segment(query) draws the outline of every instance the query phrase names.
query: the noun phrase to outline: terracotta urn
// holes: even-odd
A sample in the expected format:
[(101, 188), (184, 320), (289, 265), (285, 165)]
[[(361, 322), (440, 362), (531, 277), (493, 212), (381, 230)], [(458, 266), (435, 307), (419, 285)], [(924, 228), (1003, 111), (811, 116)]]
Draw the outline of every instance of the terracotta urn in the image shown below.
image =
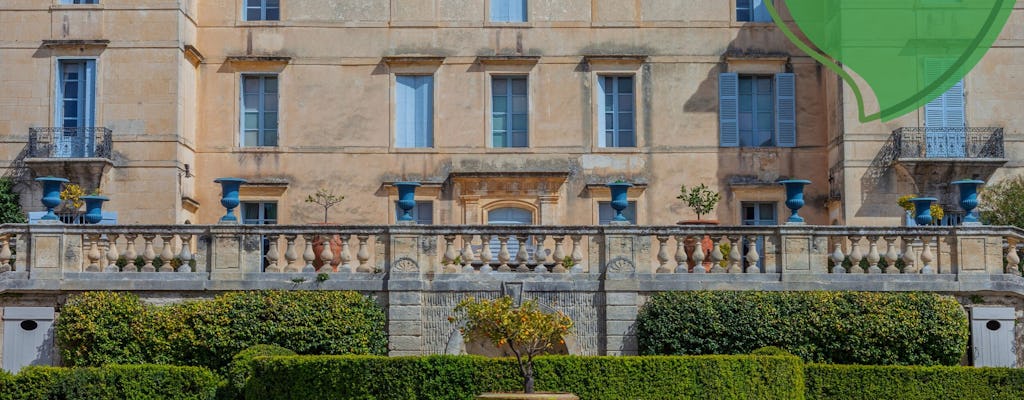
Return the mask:
[[(333, 272), (337, 272), (340, 264), (340, 257), (342, 246), (342, 241), (338, 235), (332, 235), (330, 241), (331, 251), (334, 256), (334, 260), (332, 260), (331, 264)], [(319, 271), (320, 268), (324, 263), (320, 255), (323, 249), (324, 238), (319, 235), (313, 237), (313, 242), (312, 246), (315, 257), (312, 265)], [(336, 225), (332, 223), (315, 223), (312, 225)]]
[[(709, 272), (711, 268), (711, 253), (715, 244), (709, 235), (704, 235), (701, 241), (701, 246), (704, 253), (704, 262), (701, 264), (705, 272)], [(689, 268), (688, 272), (692, 273), (696, 263), (693, 258), (693, 253), (696, 247), (696, 239), (692, 237), (688, 237), (684, 242), (684, 250), (687, 256), (687, 264)], [(696, 225), (715, 226), (719, 225), (719, 220), (683, 220), (677, 222), (677, 225)]]

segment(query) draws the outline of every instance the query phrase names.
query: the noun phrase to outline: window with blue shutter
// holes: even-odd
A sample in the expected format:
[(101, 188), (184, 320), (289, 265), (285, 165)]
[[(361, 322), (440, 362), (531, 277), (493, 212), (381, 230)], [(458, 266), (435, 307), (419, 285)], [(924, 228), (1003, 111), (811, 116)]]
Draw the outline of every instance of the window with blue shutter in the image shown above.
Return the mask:
[(795, 75), (791, 73), (779, 73), (775, 75), (775, 108), (777, 143), (778, 147), (796, 147), (797, 142), (796, 135)]
[(527, 78), (523, 76), (494, 76), (492, 80), (492, 146), (496, 148), (511, 147), (528, 147), (528, 93)]
[(395, 147), (402, 148), (428, 148), (433, 146), (433, 77), (429, 75), (397, 75), (396, 80), (396, 141)]
[[(965, 114), (964, 83), (963, 79), (925, 105), (924, 110), (926, 133), (926, 157), (964, 157), (966, 148)], [(926, 86), (939, 79), (951, 66), (954, 60), (944, 59), (926, 59), (925, 68)]]
[(599, 136), (598, 141), (599, 147), (636, 147), (635, 128), (635, 93), (633, 76), (599, 76), (598, 117)]
[(280, 19), (280, 0), (245, 0), (245, 21), (275, 21)]
[(55, 125), (63, 129), (54, 135), (54, 150), (57, 157), (93, 157), (95, 149), (95, 137), (91, 129), (95, 124), (95, 105), (96, 69), (95, 60), (89, 59), (63, 59), (58, 61), (58, 81), (56, 86)]
[(241, 146), (278, 146), (278, 75), (258, 75), (242, 74), (241, 125), (242, 135)]
[(795, 74), (790, 73), (780, 73), (773, 76), (739, 75), (734, 73), (724, 73), (719, 75), (719, 115), (720, 147), (796, 147), (796, 136)]
[(491, 22), (526, 22), (527, 8), (527, 0), (490, 0)]
[(739, 120), (738, 75), (735, 73), (723, 73), (719, 75), (719, 112), (720, 146), (725, 147), (736, 147), (740, 146), (739, 133)]

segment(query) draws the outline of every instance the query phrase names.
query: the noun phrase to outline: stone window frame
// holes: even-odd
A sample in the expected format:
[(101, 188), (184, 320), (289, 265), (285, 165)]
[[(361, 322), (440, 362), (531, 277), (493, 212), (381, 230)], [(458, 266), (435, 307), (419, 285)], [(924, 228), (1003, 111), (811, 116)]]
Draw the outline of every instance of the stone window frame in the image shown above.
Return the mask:
[[(278, 18), (273, 20), (265, 19), (259, 19), (251, 20), (247, 18), (248, 0), (236, 0), (237, 9), (239, 10), (238, 21), (243, 24), (260, 25), (274, 25), (283, 21), (285, 16), (284, 10), (287, 8), (282, 6), (285, 0), (279, 0), (278, 5)], [(265, 4), (266, 0), (261, 0), (261, 14), (266, 15)]]
[(53, 111), (50, 117), (54, 125), (52, 126), (63, 126), (63, 121), (59, 118), (62, 99), (58, 95), (62, 79), (60, 66), (62, 62), (78, 60), (93, 61), (94, 74), (92, 84), (92, 125), (97, 127), (104, 126), (102, 115), (103, 102), (100, 101), (102, 94), (102, 89), (101, 61), (99, 55), (91, 56), (67, 56), (57, 55), (52, 57), (53, 61), (51, 65), (53, 72), (53, 81), (48, 94), (50, 98), (49, 104), (53, 107)]
[[(484, 114), (485, 134), (484, 141), (487, 152), (530, 152), (536, 147), (533, 134), (535, 130), (534, 106), (536, 95), (538, 89), (534, 83), (533, 69), (539, 60), (540, 56), (478, 56), (477, 61), (486, 76), (486, 81), (483, 85)], [(494, 77), (524, 77), (527, 81), (527, 145), (523, 147), (496, 147), (493, 143), (493, 100), (492, 85)]]
[[(258, 72), (239, 72), (237, 80), (238, 87), (237, 124), (237, 148), (242, 149), (258, 150), (261, 149), (278, 149), (282, 147), (281, 142), (282, 136), (283, 116), (281, 104), (282, 98), (282, 74), (278, 72), (272, 72), (260, 71)], [(244, 81), (246, 77), (254, 77), (252, 76), (265, 77), (269, 77), (274, 76), (277, 80), (277, 112), (276, 145), (265, 145), (259, 144), (251, 146), (246, 146), (244, 142), (245, 132), (245, 126)], [(260, 116), (265, 111), (260, 110)]]
[(484, 10), (483, 20), (486, 27), (533, 27), (532, 20), (530, 17), (530, 13), (532, 9), (530, 6), (530, 0), (522, 0), (525, 4), (524, 21), (496, 21), (492, 19), (491, 6), (495, 0), (486, 0)]
[[(443, 76), (439, 72), (445, 60), (444, 56), (387, 56), (382, 58), (382, 63), (386, 68), (389, 75), (388, 95), (389, 101), (389, 129), (388, 148), (390, 152), (401, 153), (439, 153), (443, 138), (438, 135), (440, 128), (438, 114), (438, 99), (439, 91), (444, 83)], [(397, 147), (397, 92), (398, 86), (397, 77), (402, 75), (428, 75), (433, 77), (432, 88), (433, 109), (432, 122), (432, 147)]]
[[(645, 55), (585, 55), (583, 61), (587, 67), (587, 79), (591, 85), (590, 105), (591, 135), (590, 153), (639, 153), (647, 146), (643, 128), (646, 122), (644, 117), (646, 112), (643, 100), (644, 96), (643, 90), (645, 77), (642, 68), (649, 58)], [(599, 145), (603, 131), (599, 125), (600, 115), (598, 96), (603, 96), (600, 87), (599, 80), (605, 76), (632, 76), (634, 88), (634, 137), (635, 145), (631, 147), (608, 147)]]

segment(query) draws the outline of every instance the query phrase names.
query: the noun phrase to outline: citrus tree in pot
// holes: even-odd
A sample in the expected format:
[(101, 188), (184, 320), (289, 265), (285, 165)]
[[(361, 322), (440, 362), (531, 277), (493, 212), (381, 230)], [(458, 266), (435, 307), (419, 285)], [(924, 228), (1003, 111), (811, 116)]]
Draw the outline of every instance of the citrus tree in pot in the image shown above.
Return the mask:
[[(693, 210), (697, 216), (697, 220), (686, 220), (680, 221), (676, 224), (683, 225), (716, 225), (720, 222), (716, 220), (702, 220), (702, 217), (713, 212), (721, 198), (721, 193), (710, 190), (704, 183), (692, 187), (688, 190), (686, 185), (682, 185), (680, 189), (681, 194), (676, 198), (683, 201), (686, 206)], [(707, 270), (711, 269), (710, 257), (714, 244), (710, 237), (705, 235), (701, 241), (701, 245), (705, 261), (702, 269)], [(696, 240), (692, 238), (687, 238), (684, 244), (684, 249), (688, 258), (687, 263), (692, 272), (705, 272), (700, 270), (694, 270), (696, 263), (693, 258), (693, 254), (696, 248)]]
[(515, 356), (520, 374), (523, 380), (524, 393), (486, 393), (477, 398), (511, 400), (534, 399), (572, 400), (579, 399), (574, 395), (566, 393), (534, 393), (534, 358), (551, 350), (557, 344), (564, 343), (564, 339), (573, 325), (571, 319), (560, 311), (543, 311), (536, 300), (525, 300), (517, 307), (509, 295), (492, 300), (469, 297), (460, 302), (454, 310), (456, 316), (448, 318), (453, 323), (462, 324), (461, 332), (467, 341), (484, 340), (498, 347), (506, 346)]

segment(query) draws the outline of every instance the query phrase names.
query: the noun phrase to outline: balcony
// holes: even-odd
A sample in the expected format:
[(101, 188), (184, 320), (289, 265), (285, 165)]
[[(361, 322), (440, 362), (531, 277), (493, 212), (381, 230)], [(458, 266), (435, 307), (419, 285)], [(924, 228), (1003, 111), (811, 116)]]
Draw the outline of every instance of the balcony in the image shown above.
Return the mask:
[(891, 160), (915, 181), (916, 186), (921, 193), (945, 193), (945, 185), (958, 179), (971, 178), (986, 180), (1000, 167), (1006, 163), (1003, 128), (992, 127), (984, 128), (938, 128), (907, 127), (894, 130), (891, 139)]
[(63, 176), (88, 188), (97, 187), (101, 179), (113, 165), (112, 156), (112, 131), (104, 127), (37, 127), (29, 129), (29, 139), (25, 164), (38, 176)]

